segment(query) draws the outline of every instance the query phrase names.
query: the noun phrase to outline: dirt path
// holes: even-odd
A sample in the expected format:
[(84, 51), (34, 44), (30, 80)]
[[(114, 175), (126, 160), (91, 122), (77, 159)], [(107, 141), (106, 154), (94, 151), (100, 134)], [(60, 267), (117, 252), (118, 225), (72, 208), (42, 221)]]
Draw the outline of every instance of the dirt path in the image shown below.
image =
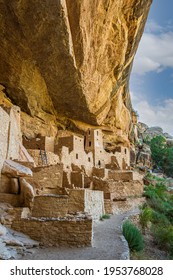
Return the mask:
[(42, 259), (66, 260), (64, 259), (73, 260), (111, 260), (129, 259), (129, 252), (127, 244), (122, 235), (121, 228), (122, 223), (125, 218), (129, 216), (138, 212), (138, 208), (130, 211), (123, 213), (111, 215), (111, 218), (106, 220), (97, 222), (94, 226), (93, 247), (81, 248), (40, 248), (33, 250), (31, 254), (27, 253), (22, 259)]

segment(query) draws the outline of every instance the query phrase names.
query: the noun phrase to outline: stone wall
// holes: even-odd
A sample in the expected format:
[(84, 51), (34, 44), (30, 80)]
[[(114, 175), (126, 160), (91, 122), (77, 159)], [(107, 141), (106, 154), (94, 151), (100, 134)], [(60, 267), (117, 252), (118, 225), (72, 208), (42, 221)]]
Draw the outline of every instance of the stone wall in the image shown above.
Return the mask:
[[(30, 149), (28, 149), (29, 154), (31, 155), (34, 160), (34, 161), (36, 165), (36, 166), (51, 165), (55, 165), (60, 162), (59, 156), (55, 154), (52, 152), (46, 152), (46, 160), (42, 160), (41, 153), (40, 155), (40, 150)], [(43, 150), (41, 151), (44, 156), (44, 151)]]
[(98, 220), (99, 220), (102, 215), (105, 214), (104, 201), (104, 195), (102, 191), (96, 191), (86, 190), (85, 193), (85, 212), (90, 213), (88, 214), (92, 215), (93, 219)]
[(129, 181), (133, 180), (133, 171), (109, 171), (108, 174), (109, 179), (112, 179), (117, 181), (121, 180), (125, 181)]
[(4, 189), (3, 182), (1, 179), (1, 172), (5, 159), (19, 159), (19, 150), (21, 140), (20, 121), (20, 108), (16, 106), (14, 106), (11, 108), (5, 108), (2, 106), (0, 106), (0, 192), (4, 192)]
[(109, 199), (104, 199), (105, 211), (106, 214), (113, 214), (113, 202)]
[(10, 118), (9, 116), (1, 106), (0, 107), (0, 173), (1, 175), (1, 171), (3, 164), (4, 160), (7, 158), (8, 140), (8, 134)]
[(45, 150), (45, 151), (54, 153), (54, 137), (40, 136), (41, 137), (37, 137), (30, 140), (28, 140), (24, 138), (23, 139), (23, 145), (24, 145), (26, 149), (33, 150)]
[(64, 164), (64, 168), (67, 169), (71, 168), (72, 163), (73, 164), (80, 167), (83, 166), (86, 172), (86, 173), (91, 174), (93, 166), (93, 156), (92, 152), (91, 152), (87, 154), (82, 147), (80, 150), (80, 147), (76, 150), (69, 152), (69, 148), (65, 147), (62, 147), (62, 150), (59, 152), (60, 162)]
[(62, 220), (56, 219), (48, 219), (44, 218), (40, 219), (34, 218), (24, 218), (13, 221), (12, 226), (13, 230), (19, 231), (30, 236), (32, 239), (37, 240), (42, 244), (46, 246), (62, 246), (66, 247), (68, 246), (81, 247), (92, 246), (92, 220), (88, 217), (85, 216), (84, 218), (60, 219)]
[(86, 189), (76, 189), (74, 190), (70, 190), (69, 193), (69, 212), (86, 212), (90, 214), (94, 220), (96, 220), (100, 218), (104, 213), (104, 205), (103, 192), (99, 191), (95, 191)]
[(27, 178), (27, 182), (28, 182), (33, 186), (36, 193), (41, 195), (44, 194), (61, 194), (62, 190), (62, 189), (63, 168), (61, 164), (57, 164), (57, 165), (41, 167), (37, 167), (32, 169), (33, 173), (33, 177), (31, 178)]
[(9, 129), (8, 142), (7, 142), (9, 146), (8, 145), (8, 150), (7, 159), (19, 159), (19, 155), (20, 143), (22, 143), (22, 139), (20, 125), (20, 108), (16, 106), (13, 106), (10, 111), (10, 120)]
[(109, 192), (110, 196), (109, 198), (112, 200), (120, 200), (125, 198), (138, 196), (142, 196), (143, 192), (143, 181), (131, 181), (129, 182), (114, 182), (114, 184), (112, 184), (112, 187)]
[(2, 174), (1, 173), (0, 184), (0, 193), (10, 193), (10, 187), (11, 179), (8, 177)]
[(100, 190), (104, 192), (104, 198), (106, 199), (117, 200), (122, 199), (133, 196), (141, 196), (143, 192), (143, 181), (138, 180), (134, 181), (124, 181), (104, 180), (100, 179), (95, 177), (93, 180), (93, 189), (96, 190)]
[(33, 205), (32, 214), (33, 217), (45, 217), (54, 218), (63, 217), (67, 215), (68, 211), (68, 196), (48, 195), (44, 195), (40, 196), (35, 196)]
[(76, 171), (72, 171), (74, 172), (71, 172), (71, 185), (78, 188), (84, 188), (84, 173)]
[(20, 195), (11, 194), (5, 193), (0, 193), (0, 202), (2, 203), (6, 203), (10, 204), (15, 207), (20, 207), (21, 205), (21, 200)]
[(93, 170), (92, 176), (98, 177), (104, 179), (104, 178), (108, 178), (108, 169), (104, 168), (98, 168), (94, 167)]

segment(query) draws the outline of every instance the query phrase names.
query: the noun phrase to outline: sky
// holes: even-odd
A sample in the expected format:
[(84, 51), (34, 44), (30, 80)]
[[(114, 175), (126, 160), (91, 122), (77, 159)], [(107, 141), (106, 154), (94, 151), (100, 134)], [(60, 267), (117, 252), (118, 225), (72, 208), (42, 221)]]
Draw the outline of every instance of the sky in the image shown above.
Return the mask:
[(146, 123), (149, 126), (159, 126), (163, 128), (164, 132), (167, 132), (173, 135), (173, 0), (154, 0), (153, 1), (143, 35), (136, 55), (134, 60), (130, 83), (130, 88), (133, 107), (139, 114), (139, 121)]

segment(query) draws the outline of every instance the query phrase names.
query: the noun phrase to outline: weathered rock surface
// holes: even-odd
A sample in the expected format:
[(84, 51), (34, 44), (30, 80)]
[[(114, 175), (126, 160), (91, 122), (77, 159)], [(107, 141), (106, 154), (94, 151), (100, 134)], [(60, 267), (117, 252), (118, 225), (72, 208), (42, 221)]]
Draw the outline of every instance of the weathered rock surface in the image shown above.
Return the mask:
[(169, 134), (165, 132), (164, 132), (162, 128), (157, 126), (153, 127), (149, 127), (145, 124), (140, 122), (137, 124), (139, 136), (140, 137), (144, 140), (145, 143), (145, 140), (149, 140), (148, 141), (155, 137), (160, 135), (166, 138), (167, 140), (172, 141), (173, 141), (173, 136), (172, 136)]
[[(116, 1), (112, 0), (60, 0), (56, 1), (52, 0), (28, 0), (14, 1), (0, 0), (0, 22), (1, 26), (0, 41), (0, 83), (5, 86), (6, 95), (25, 112), (42, 121), (44, 127), (45, 122), (52, 124), (51, 134), (55, 133), (54, 124), (58, 115), (58, 122), (69, 128), (73, 127), (85, 130), (85, 123), (96, 126), (101, 125), (106, 128), (108, 132), (117, 132), (116, 141), (121, 142), (128, 141), (128, 137), (130, 122), (130, 99), (128, 91), (128, 81), (133, 60), (144, 26), (152, 0), (120, 0)], [(111, 140), (116, 138), (112, 136)]]
[(1, 173), (9, 177), (31, 177), (32, 175), (32, 171), (28, 168), (23, 165), (20, 164), (11, 160), (5, 160), (3, 166)]
[[(11, 219), (14, 219), (15, 212), (16, 212), (14, 208), (10, 205), (8, 204), (0, 203), (0, 255), (0, 260), (15, 259), (21, 258), (22, 255), (23, 257), (26, 253), (33, 254), (34, 252), (34, 248), (38, 247), (40, 243), (34, 240), (33, 240), (26, 235), (13, 230), (11, 228), (7, 228), (11, 225), (9, 224), (10, 212), (11, 214)], [(4, 226), (5, 225), (7, 225), (8, 227)], [(5, 224), (3, 225), (1, 223)]]

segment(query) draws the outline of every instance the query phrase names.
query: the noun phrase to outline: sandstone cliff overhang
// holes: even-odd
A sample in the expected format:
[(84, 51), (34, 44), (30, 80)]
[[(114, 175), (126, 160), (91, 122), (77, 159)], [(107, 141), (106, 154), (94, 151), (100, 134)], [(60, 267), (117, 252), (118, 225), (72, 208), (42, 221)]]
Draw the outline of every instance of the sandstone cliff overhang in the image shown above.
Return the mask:
[(128, 82), (134, 56), (141, 37), (152, 0), (143, 0), (139, 1), (133, 0), (62, 0), (27, 0), (15, 1), (0, 0), (0, 23), (1, 27), (0, 40), (0, 83), (5, 86), (7, 96), (24, 111), (34, 116), (40, 117), (44, 113), (63, 116), (93, 125), (100, 125), (104, 124), (121, 129), (128, 133), (130, 118), (128, 111), (130, 104), (130, 100), (128, 92)]

